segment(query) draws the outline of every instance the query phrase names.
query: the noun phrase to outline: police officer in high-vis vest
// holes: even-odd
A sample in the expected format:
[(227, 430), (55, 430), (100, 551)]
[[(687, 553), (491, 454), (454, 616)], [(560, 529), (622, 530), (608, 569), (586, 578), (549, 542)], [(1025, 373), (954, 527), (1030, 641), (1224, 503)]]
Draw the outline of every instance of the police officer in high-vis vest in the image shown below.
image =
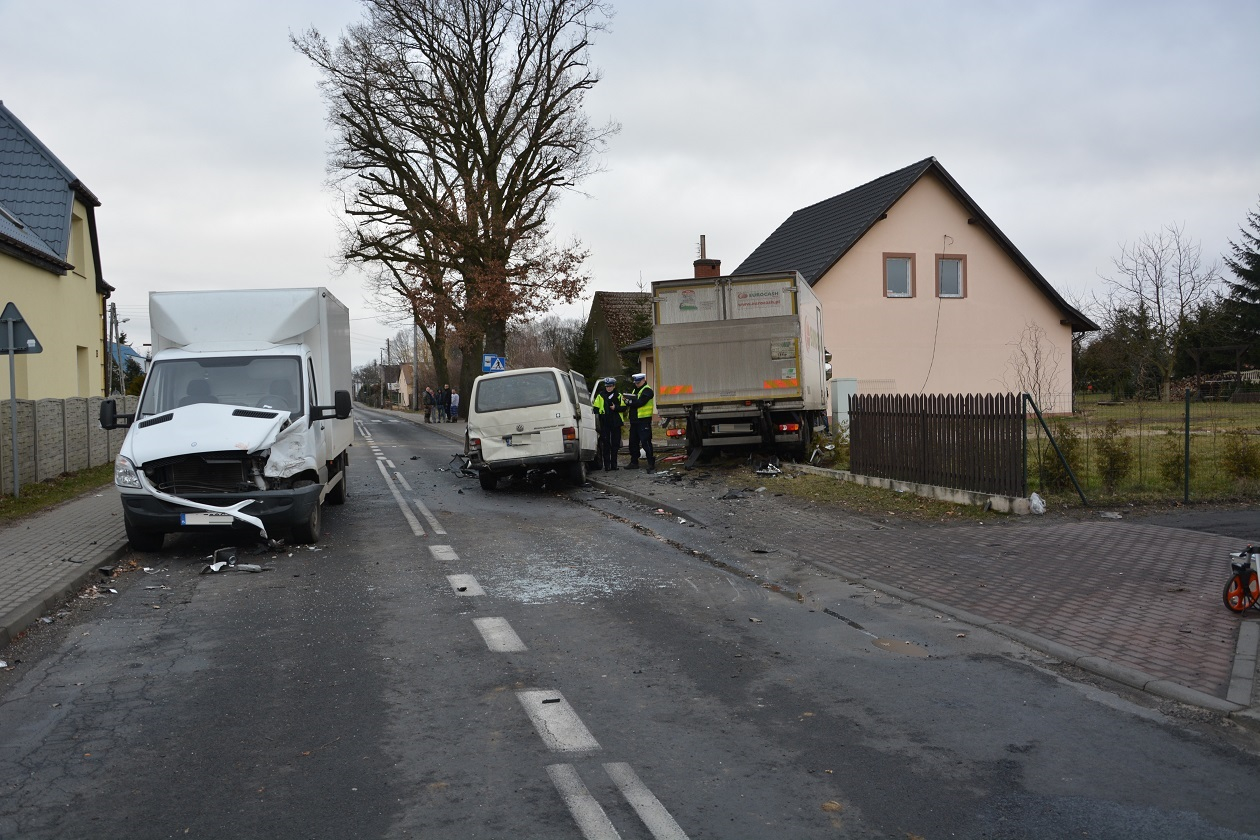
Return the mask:
[(616, 381), (612, 376), (602, 380), (601, 387), (592, 400), (592, 404), (599, 428), (599, 445), (602, 468), (606, 470), (617, 470), (617, 456), (621, 443), (622, 412), (624, 408), (622, 395), (616, 391)]
[(647, 383), (645, 374), (640, 372), (632, 375), (633, 392), (627, 396), (626, 404), (630, 415), (629, 432), (630, 468), (638, 468), (641, 449), (646, 458), (648, 471), (652, 471), (656, 468), (652, 441), (652, 419), (654, 411), (654, 391)]

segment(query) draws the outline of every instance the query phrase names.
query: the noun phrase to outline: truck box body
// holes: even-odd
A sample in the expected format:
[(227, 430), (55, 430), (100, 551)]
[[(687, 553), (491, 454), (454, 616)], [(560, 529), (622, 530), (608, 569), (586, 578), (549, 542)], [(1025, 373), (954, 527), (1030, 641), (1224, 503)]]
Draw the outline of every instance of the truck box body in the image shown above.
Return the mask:
[(703, 430), (689, 429), (689, 441), (699, 445), (703, 436), (710, 444), (725, 433), (731, 443), (772, 442), (767, 435), (773, 434), (777, 442), (802, 443), (802, 435), (765, 427), (788, 412), (798, 414), (797, 425), (811, 425), (827, 408), (827, 368), (822, 339), (822, 309), (809, 286), (796, 271), (785, 273), (660, 281), (652, 283), (654, 310), (653, 341), (656, 409), (663, 418), (689, 417), (689, 421), (725, 419), (725, 424), (708, 423)]
[(102, 406), (102, 426), (129, 426), (114, 472), (123, 502), (126, 529), (134, 547), (149, 550), (160, 547), (163, 535), (174, 531), (248, 527), (283, 530), (304, 543), (318, 540), (322, 501), (343, 502), (353, 425), (349, 419), (350, 358), (348, 309), (324, 288), (156, 292), (150, 295), (153, 358), (135, 416), (116, 417), (112, 400)]

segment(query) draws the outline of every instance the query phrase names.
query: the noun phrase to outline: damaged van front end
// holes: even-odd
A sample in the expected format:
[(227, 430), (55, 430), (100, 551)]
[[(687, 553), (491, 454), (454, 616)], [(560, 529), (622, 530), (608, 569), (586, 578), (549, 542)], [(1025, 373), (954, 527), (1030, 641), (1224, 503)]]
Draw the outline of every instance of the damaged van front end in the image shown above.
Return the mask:
[(289, 536), (299, 542), (314, 542), (319, 536), (320, 505), (331, 486), (344, 479), (343, 455), (326, 464), (317, 457), (324, 419), (349, 414), (349, 394), (339, 392), (336, 406), (312, 406), (302, 374), (301, 351), (296, 352), (208, 357), (176, 352), (152, 367), (135, 415), (118, 415), (112, 399), (102, 404), (101, 425), (106, 428), (124, 426), (129, 429), (115, 462), (115, 483), (121, 494), (127, 538), (138, 550), (158, 550), (166, 533), (247, 530), (267, 540), (272, 535)]

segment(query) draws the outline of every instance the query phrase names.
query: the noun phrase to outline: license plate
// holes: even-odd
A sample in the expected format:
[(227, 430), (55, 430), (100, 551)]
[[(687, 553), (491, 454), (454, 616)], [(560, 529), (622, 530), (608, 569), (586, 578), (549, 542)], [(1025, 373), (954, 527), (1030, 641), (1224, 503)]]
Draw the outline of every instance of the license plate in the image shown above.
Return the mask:
[(206, 513), (185, 513), (181, 515), (181, 525), (230, 525), (235, 518), (228, 514)]

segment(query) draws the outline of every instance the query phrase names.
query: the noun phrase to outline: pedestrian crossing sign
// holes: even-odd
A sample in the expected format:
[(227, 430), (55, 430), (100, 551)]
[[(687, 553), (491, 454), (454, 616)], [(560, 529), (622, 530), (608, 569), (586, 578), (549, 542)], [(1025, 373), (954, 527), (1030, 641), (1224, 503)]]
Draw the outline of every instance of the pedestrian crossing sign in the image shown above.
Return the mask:
[(498, 372), (506, 370), (506, 357), (499, 356), (494, 354), (483, 354), (482, 372)]

